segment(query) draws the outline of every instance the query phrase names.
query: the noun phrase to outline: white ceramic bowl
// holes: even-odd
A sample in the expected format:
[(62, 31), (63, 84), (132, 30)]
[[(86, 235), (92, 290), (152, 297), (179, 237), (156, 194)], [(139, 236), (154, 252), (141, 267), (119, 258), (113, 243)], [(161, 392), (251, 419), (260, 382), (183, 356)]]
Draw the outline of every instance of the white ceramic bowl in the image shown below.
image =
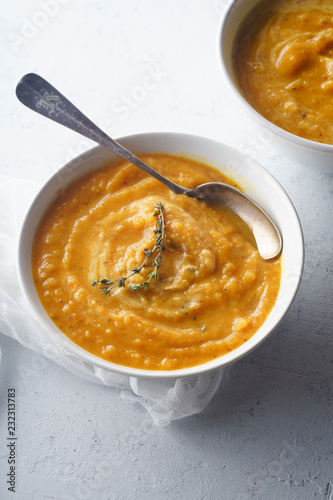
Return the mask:
[(217, 49), (219, 62), (225, 78), (228, 83), (231, 90), (237, 98), (241, 105), (260, 126), (271, 133), (271, 142), (277, 151), (292, 159), (314, 166), (319, 165), (332, 168), (333, 162), (333, 145), (319, 143), (311, 140), (305, 139), (288, 132), (272, 123), (256, 111), (246, 100), (243, 96), (237, 83), (233, 69), (232, 54), (235, 37), (242, 22), (249, 12), (260, 0), (233, 0), (224, 13), (219, 26), (217, 41)]
[[(234, 178), (255, 201), (262, 206), (273, 219), (281, 231), (283, 240), (282, 261), (282, 277), (280, 290), (275, 306), (262, 326), (249, 341), (237, 349), (208, 363), (185, 369), (170, 371), (152, 371), (129, 368), (105, 361), (87, 352), (68, 339), (54, 324), (43, 309), (36, 292), (33, 280), (31, 266), (31, 254), (34, 235), (42, 215), (59, 190), (85, 174), (118, 159), (114, 154), (100, 147), (96, 147), (78, 157), (63, 167), (47, 181), (35, 198), (24, 220), (19, 241), (19, 277), (24, 294), (36, 319), (49, 336), (69, 352), (78, 358), (93, 365), (119, 373), (137, 377), (169, 378), (199, 374), (230, 364), (246, 355), (267, 338), (278, 325), (288, 310), (296, 294), (301, 278), (303, 266), (303, 237), (298, 217), (292, 204), (285, 192), (272, 175), (255, 161), (242, 153), (223, 144), (207, 139), (189, 135), (169, 133), (146, 133), (123, 138), (118, 141), (134, 153), (146, 152), (150, 153), (161, 152), (180, 155), (204, 161)], [(47, 334), (44, 342), (48, 342)]]

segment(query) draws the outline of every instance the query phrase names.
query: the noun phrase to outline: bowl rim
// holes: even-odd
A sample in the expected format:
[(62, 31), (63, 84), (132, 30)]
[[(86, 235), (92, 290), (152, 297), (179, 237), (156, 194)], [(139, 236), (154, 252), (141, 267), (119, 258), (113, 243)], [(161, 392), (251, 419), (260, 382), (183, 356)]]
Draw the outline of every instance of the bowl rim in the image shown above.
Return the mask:
[[(53, 183), (65, 173), (76, 174), (75, 179), (85, 174), (76, 173), (83, 162), (101, 154), (104, 159), (96, 168), (100, 168), (104, 165), (119, 158), (99, 145), (77, 156), (51, 175), (43, 184), (32, 201), (24, 217), (19, 235), (17, 260), (18, 264), (18, 276), (21, 289), (34, 318), (42, 329), (49, 335), (58, 346), (82, 361), (96, 367), (115, 373), (139, 378), (170, 379), (194, 376), (220, 369), (237, 361), (250, 353), (272, 334), (285, 316), (294, 300), (300, 284), (304, 265), (304, 242), (302, 228), (296, 211), (289, 197), (284, 189), (271, 173), (255, 160), (244, 153), (232, 147), (212, 139), (191, 134), (168, 132), (148, 132), (125, 136), (116, 140), (129, 148), (128, 143), (141, 143), (145, 141), (153, 145), (154, 141), (165, 143), (188, 143), (201, 146), (205, 149), (212, 147), (234, 154), (247, 162), (276, 189), (278, 194), (283, 197), (290, 214), (294, 228), (295, 237), (298, 244), (298, 259), (297, 264), (293, 271), (293, 283), (288, 300), (281, 310), (273, 326), (269, 331), (265, 332), (263, 328), (267, 321), (259, 329), (247, 342), (229, 353), (202, 364), (191, 367), (173, 370), (152, 370), (132, 368), (107, 361), (92, 354), (77, 345), (56, 327), (43, 308), (34, 287), (31, 271), (31, 245), (29, 249), (29, 265), (27, 261), (27, 239), (32, 241), (34, 234), (29, 233), (29, 224), (37, 227), (41, 214), (37, 222), (32, 222), (33, 215), (38, 209), (38, 204), (48, 193)], [(185, 150), (178, 150), (186, 157), (193, 158), (193, 153)], [(210, 158), (211, 165), (215, 166), (216, 158)], [(227, 163), (222, 164), (228, 173)], [(67, 186), (70, 182), (70, 178), (63, 186)], [(168, 145), (165, 152), (171, 154), (178, 154), (168, 152)], [(48, 204), (44, 204), (44, 213)], [(103, 154), (109, 157), (107, 161)]]
[[(232, 39), (232, 43), (225, 43), (226, 35), (228, 28), (228, 23), (234, 10), (242, 6), (247, 0), (233, 0), (226, 8), (223, 13), (219, 22), (216, 41), (219, 66), (226, 81), (233, 94), (246, 112), (256, 120), (260, 125), (269, 130), (275, 135), (289, 144), (322, 153), (333, 153), (333, 144), (322, 143), (318, 142), (298, 136), (276, 125), (263, 116), (254, 108), (248, 102), (238, 88), (229, 69), (229, 66), (224, 53), (225, 47), (230, 47), (229, 52), (232, 48), (234, 39)], [(256, 4), (264, 0), (256, 0), (252, 4), (250, 9), (246, 12), (245, 17)], [(244, 17), (238, 19), (240, 24)]]

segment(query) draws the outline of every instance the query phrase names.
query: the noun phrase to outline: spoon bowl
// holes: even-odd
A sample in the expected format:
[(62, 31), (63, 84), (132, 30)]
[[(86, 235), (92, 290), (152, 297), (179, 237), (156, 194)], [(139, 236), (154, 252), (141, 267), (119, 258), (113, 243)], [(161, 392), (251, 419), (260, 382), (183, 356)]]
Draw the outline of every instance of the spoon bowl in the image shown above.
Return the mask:
[(34, 111), (93, 140), (119, 156), (129, 161), (164, 184), (177, 194), (183, 194), (204, 201), (213, 201), (225, 204), (245, 221), (252, 230), (256, 241), (259, 253), (263, 259), (270, 259), (278, 255), (282, 248), (282, 239), (280, 233), (275, 224), (265, 211), (256, 203), (242, 192), (227, 184), (214, 182), (203, 184), (192, 189), (182, 187), (166, 178), (146, 164), (117, 142), (108, 136), (93, 123), (66, 98), (48, 82), (38, 75), (30, 73), (21, 78), (16, 88), (16, 95), (21, 102)]

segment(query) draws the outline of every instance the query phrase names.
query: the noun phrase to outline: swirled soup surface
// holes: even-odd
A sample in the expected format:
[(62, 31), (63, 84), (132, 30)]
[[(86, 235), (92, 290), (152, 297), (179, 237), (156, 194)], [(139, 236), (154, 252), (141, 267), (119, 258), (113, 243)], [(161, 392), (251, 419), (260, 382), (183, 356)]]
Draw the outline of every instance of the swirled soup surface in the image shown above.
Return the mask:
[(239, 30), (233, 54), (236, 79), (245, 98), (259, 113), (275, 124), (288, 131), (304, 138), (323, 143), (333, 144), (333, 0), (265, 0), (251, 12)]
[[(265, 261), (260, 258), (252, 234), (247, 226), (238, 216), (222, 205), (211, 205), (173, 192), (129, 163), (119, 162), (89, 174), (61, 193), (46, 213), (36, 233), (33, 249), (32, 266), (36, 289), (43, 305), (53, 322), (74, 342), (95, 355), (118, 364), (144, 369), (159, 370), (173, 370), (205, 363), (234, 349), (246, 342), (262, 324), (275, 303), (280, 283), (280, 259)], [(152, 280), (147, 290), (130, 291), (129, 287), (112, 289), (109, 297), (91, 285), (91, 280), (104, 277), (114, 280), (127, 274), (143, 262), (145, 249), (152, 249), (155, 239), (155, 226), (154, 205), (159, 202), (164, 205), (166, 225), (166, 246), (156, 280)], [(170, 155), (141, 155), (143, 160), (166, 176), (184, 186), (191, 187), (210, 181), (233, 182), (215, 169), (191, 160)], [(140, 284), (153, 269), (149, 262), (141, 274), (134, 275), (129, 281)]]

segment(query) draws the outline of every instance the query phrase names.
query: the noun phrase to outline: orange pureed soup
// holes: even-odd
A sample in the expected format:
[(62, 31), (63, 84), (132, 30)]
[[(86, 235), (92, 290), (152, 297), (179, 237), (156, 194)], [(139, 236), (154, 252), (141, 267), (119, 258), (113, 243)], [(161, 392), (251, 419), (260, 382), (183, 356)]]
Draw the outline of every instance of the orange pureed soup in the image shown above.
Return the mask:
[(276, 125), (301, 137), (322, 143), (333, 144), (333, 0), (264, 0), (251, 11), (238, 32), (233, 52), (234, 67), (236, 79), (245, 98), (259, 113)]
[[(142, 369), (157, 370), (174, 370), (201, 364), (227, 353), (246, 342), (264, 322), (276, 300), (280, 283), (280, 259), (265, 261), (259, 256), (251, 231), (241, 219), (223, 205), (206, 203), (181, 195), (176, 195), (162, 184), (129, 163), (122, 161), (90, 173), (60, 193), (43, 218), (35, 236), (32, 255), (32, 269), (36, 288), (43, 306), (54, 323), (74, 342), (89, 352), (114, 363)], [(190, 188), (209, 181), (234, 182), (213, 168), (189, 159), (159, 154), (145, 154), (140, 157), (151, 166), (173, 181)], [(110, 280), (116, 285), (106, 295), (98, 288), (110, 286)], [(148, 281), (151, 272), (149, 286), (132, 291), (133, 286)], [(150, 256), (158, 237), (163, 237), (154, 254)], [(132, 271), (139, 268), (147, 258), (146, 265), (138, 272)], [(155, 265), (160, 251), (161, 260), (159, 267)], [(109, 279), (107, 283), (100, 282), (102, 278)], [(124, 282), (116, 281), (131, 276)]]

